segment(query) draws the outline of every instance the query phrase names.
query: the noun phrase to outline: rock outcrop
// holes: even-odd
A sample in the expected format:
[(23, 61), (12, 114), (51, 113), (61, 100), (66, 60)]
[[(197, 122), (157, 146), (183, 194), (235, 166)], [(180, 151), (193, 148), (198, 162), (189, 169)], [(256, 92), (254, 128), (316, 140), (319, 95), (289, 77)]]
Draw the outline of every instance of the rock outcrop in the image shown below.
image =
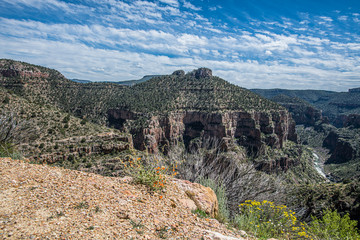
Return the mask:
[(313, 106), (307, 102), (301, 99), (295, 97), (291, 97), (284, 95), (280, 94), (270, 99), (278, 103), (283, 106), (292, 114), (292, 118), (293, 118), (297, 125), (314, 126), (318, 123), (326, 121), (327, 120), (323, 118), (321, 110), (318, 109)]
[(177, 76), (184, 76), (185, 75), (185, 71), (183, 70), (177, 70), (173, 72), (172, 75)]
[(188, 74), (192, 76), (193, 76), (197, 79), (203, 78), (207, 78), (212, 77), (212, 70), (208, 68), (200, 68), (198, 69), (194, 70)]
[(359, 156), (360, 152), (359, 153), (359, 148), (358, 133), (354, 131), (347, 131), (347, 129), (338, 129), (330, 132), (323, 142), (323, 146), (330, 150), (331, 157), (327, 160), (327, 164), (335, 163), (338, 164), (345, 163)]
[[(191, 210), (195, 210), (198, 209), (203, 211), (210, 216), (214, 218), (218, 216), (218, 201), (216, 195), (212, 189), (208, 187), (205, 187), (197, 183), (193, 183), (189, 181), (185, 180), (173, 179), (173, 181), (179, 189), (183, 191), (186, 194), (187, 198), (180, 199), (184, 204), (193, 208), (192, 205), (196, 205), (196, 208)], [(191, 200), (193, 204), (186, 201)]]
[(343, 126), (346, 127), (360, 128), (360, 115), (358, 114), (351, 114), (347, 116), (344, 122)]
[[(241, 145), (246, 147), (252, 151), (258, 151), (263, 144), (273, 147), (281, 148), (286, 140), (296, 141), (297, 139), (295, 132), (295, 124), (287, 111), (259, 112), (241, 112), (231, 111), (219, 113), (209, 113), (197, 111), (181, 111), (169, 113), (167, 116), (152, 116), (145, 126), (138, 127), (130, 130), (133, 134), (134, 147), (141, 150), (147, 149), (153, 152), (158, 152), (159, 148), (168, 147), (183, 141), (186, 147), (191, 146), (191, 141), (195, 139), (205, 139), (214, 138), (226, 142), (227, 139), (234, 139)], [(132, 120), (135, 115), (130, 113), (126, 110), (117, 109), (113, 109), (107, 113), (112, 122), (116, 122), (123, 123), (128, 120)]]
[(351, 114), (347, 115), (340, 115), (336, 118), (334, 122), (334, 126), (335, 126), (339, 128), (345, 127), (344, 128), (348, 127), (355, 128), (360, 128), (360, 114)]

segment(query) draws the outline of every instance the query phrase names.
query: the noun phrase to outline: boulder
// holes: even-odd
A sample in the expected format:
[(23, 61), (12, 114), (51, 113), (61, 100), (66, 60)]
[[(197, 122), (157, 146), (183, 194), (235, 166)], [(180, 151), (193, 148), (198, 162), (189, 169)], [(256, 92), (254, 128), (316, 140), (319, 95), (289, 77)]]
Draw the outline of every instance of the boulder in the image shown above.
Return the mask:
[(185, 74), (184, 70), (177, 70), (173, 72), (172, 75), (179, 76), (184, 76)]
[[(197, 183), (193, 183), (187, 180), (173, 179), (178, 189), (184, 193), (184, 198), (179, 200), (184, 206), (194, 210), (194, 206), (195, 203), (196, 208), (205, 212), (211, 217), (214, 218), (218, 215), (218, 201), (216, 195), (212, 189), (208, 187), (203, 186)], [(190, 202), (189, 204), (189, 200), (193, 201), (194, 205)]]

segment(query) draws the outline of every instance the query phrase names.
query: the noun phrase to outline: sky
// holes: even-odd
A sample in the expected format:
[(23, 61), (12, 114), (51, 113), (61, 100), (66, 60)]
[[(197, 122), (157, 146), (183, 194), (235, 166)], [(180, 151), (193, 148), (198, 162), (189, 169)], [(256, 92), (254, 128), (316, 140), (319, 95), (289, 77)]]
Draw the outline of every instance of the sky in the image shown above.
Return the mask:
[(0, 0), (0, 57), (17, 60), (56, 69), (67, 77), (96, 81), (117, 81), (139, 79), (145, 75), (160, 74), (169, 74), (178, 69), (189, 71), (201, 67), (213, 69), (213, 74), (237, 85), (247, 88), (267, 88), (312, 89), (339, 91), (346, 91), (350, 88), (360, 87), (360, 0), (188, 0), (78, 0)]

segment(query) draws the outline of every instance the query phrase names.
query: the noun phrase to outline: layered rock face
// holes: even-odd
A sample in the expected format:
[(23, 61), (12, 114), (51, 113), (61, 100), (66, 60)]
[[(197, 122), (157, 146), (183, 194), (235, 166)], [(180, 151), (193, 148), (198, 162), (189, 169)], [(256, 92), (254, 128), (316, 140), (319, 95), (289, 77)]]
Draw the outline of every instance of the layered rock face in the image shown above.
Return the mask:
[(312, 107), (308, 106), (302, 111), (298, 111), (298, 106), (289, 104), (290, 105), (282, 105), (285, 107), (292, 113), (292, 116), (296, 123), (299, 124), (303, 124), (306, 126), (314, 126), (318, 121), (322, 121), (322, 115), (321, 111)]
[(326, 120), (322, 115), (322, 111), (314, 107), (307, 102), (301, 99), (295, 97), (291, 97), (284, 95), (279, 94), (281, 95), (276, 96), (270, 99), (278, 103), (283, 106), (292, 114), (292, 118), (293, 118), (297, 125), (314, 126), (319, 122), (326, 122)]
[(345, 163), (359, 157), (360, 152), (359, 149), (358, 134), (355, 132), (348, 135), (344, 132), (331, 131), (325, 139), (322, 145), (330, 150), (331, 156), (327, 161), (328, 164), (334, 163), (338, 164)]
[[(225, 142), (231, 139), (235, 139), (240, 145), (244, 146), (253, 151), (258, 151), (263, 144), (278, 148), (282, 147), (286, 140), (296, 141), (297, 137), (295, 133), (295, 124), (290, 115), (287, 111), (259, 112), (241, 112), (231, 111), (219, 113), (211, 113), (195, 111), (181, 111), (169, 113), (167, 116), (154, 116), (149, 119), (147, 126), (129, 129), (133, 136), (134, 142), (134, 146), (141, 150), (147, 149), (155, 153), (159, 151), (159, 148), (171, 146), (179, 142), (184, 142), (185, 146), (189, 147), (192, 139), (203, 139), (214, 138)], [(108, 116), (116, 127), (116, 122), (123, 123), (135, 116), (125, 110), (118, 109), (118, 110), (113, 109), (108, 112)]]
[(360, 128), (360, 114), (351, 114), (347, 116), (346, 117), (344, 120), (343, 126), (346, 127)]

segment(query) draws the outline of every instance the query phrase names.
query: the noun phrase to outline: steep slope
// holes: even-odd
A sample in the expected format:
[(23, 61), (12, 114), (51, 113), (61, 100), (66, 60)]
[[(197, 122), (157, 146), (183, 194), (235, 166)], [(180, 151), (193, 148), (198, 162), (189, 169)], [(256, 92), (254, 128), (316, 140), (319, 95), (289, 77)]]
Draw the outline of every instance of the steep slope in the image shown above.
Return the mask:
[(118, 132), (119, 131), (95, 124), (90, 122), (85, 119), (80, 119), (62, 111), (58, 108), (49, 104), (43, 104), (35, 103), (19, 96), (6, 89), (0, 87), (0, 116), (5, 116), (10, 117), (22, 127), (19, 134), (13, 140), (18, 150), (31, 159), (51, 163), (64, 160), (70, 160), (80, 156), (88, 156), (96, 154), (102, 154), (114, 151), (119, 152), (128, 149), (132, 147), (132, 140), (130, 135)]
[(338, 181), (348, 181), (354, 179), (360, 180), (360, 128), (346, 127), (348, 128), (340, 128), (336, 129), (334, 128), (330, 131), (326, 137), (323, 142), (323, 146), (329, 149), (331, 154), (329, 159), (325, 163), (325, 170), (331, 173), (333, 178)]
[(11, 90), (16, 94), (33, 102), (41, 104), (48, 104), (53, 105), (65, 112), (69, 112), (79, 117), (85, 117), (93, 121), (104, 124), (106, 120), (105, 114), (115, 97), (121, 95), (122, 91), (125, 87), (118, 84), (106, 83), (88, 83), (84, 84), (71, 81), (67, 79), (59, 72), (55, 70), (18, 61), (4, 59), (0, 59), (0, 86)]
[(298, 125), (313, 126), (318, 122), (324, 121), (323, 120), (321, 111), (317, 109), (307, 102), (299, 98), (295, 97), (288, 97), (290, 96), (280, 94), (270, 98), (273, 101), (278, 103), (286, 108), (292, 115), (292, 117), (296, 123)]
[(84, 84), (72, 82), (56, 71), (42, 67), (16, 61), (3, 59), (0, 63), (0, 85), (31, 101), (43, 104), (52, 104), (64, 111), (95, 122), (109, 125), (133, 133), (135, 147), (142, 150), (147, 148), (155, 152), (161, 147), (167, 147), (183, 141), (188, 147), (192, 139), (201, 138), (218, 138), (219, 140), (234, 139), (240, 144), (245, 146), (252, 152), (257, 152), (263, 144), (280, 148), (287, 139), (296, 141), (294, 125), (290, 115), (284, 108), (249, 91), (229, 83), (217, 77), (213, 77), (210, 69), (202, 68), (186, 74), (182, 71), (177, 71), (170, 75), (153, 78), (147, 81), (130, 87), (126, 87), (110, 83), (88, 83)]
[(288, 139), (296, 141), (296, 137), (294, 129), (294, 124), (289, 113), (282, 107), (247, 90), (231, 84), (224, 80), (217, 77), (213, 77), (211, 69), (201, 68), (187, 74), (180, 70), (175, 72), (171, 75), (155, 78), (127, 89), (119, 99), (117, 107), (108, 111), (109, 125), (129, 131), (134, 135), (134, 145), (140, 149), (148, 149), (156, 153), (159, 148), (171, 146), (179, 142), (184, 142), (188, 148), (192, 140), (197, 139), (215, 138), (225, 141), (237, 139), (238, 144), (248, 147), (250, 151), (257, 152), (263, 144), (275, 147), (282, 147), (283, 143)]
[[(113, 178), (87, 173), (62, 169), (45, 165), (37, 165), (15, 160), (0, 158), (0, 237), (4, 239), (47, 239), (110, 239), (163, 239), (168, 237), (182, 239), (244, 239), (237, 233), (230, 230), (224, 225), (211, 218), (201, 218), (191, 212), (192, 206), (196, 206), (180, 185), (189, 185), (188, 191), (192, 191), (195, 184), (175, 179), (169, 179), (166, 192), (151, 192), (145, 186), (130, 184), (129, 178)], [(206, 188), (197, 185), (197, 193), (210, 191)]]

